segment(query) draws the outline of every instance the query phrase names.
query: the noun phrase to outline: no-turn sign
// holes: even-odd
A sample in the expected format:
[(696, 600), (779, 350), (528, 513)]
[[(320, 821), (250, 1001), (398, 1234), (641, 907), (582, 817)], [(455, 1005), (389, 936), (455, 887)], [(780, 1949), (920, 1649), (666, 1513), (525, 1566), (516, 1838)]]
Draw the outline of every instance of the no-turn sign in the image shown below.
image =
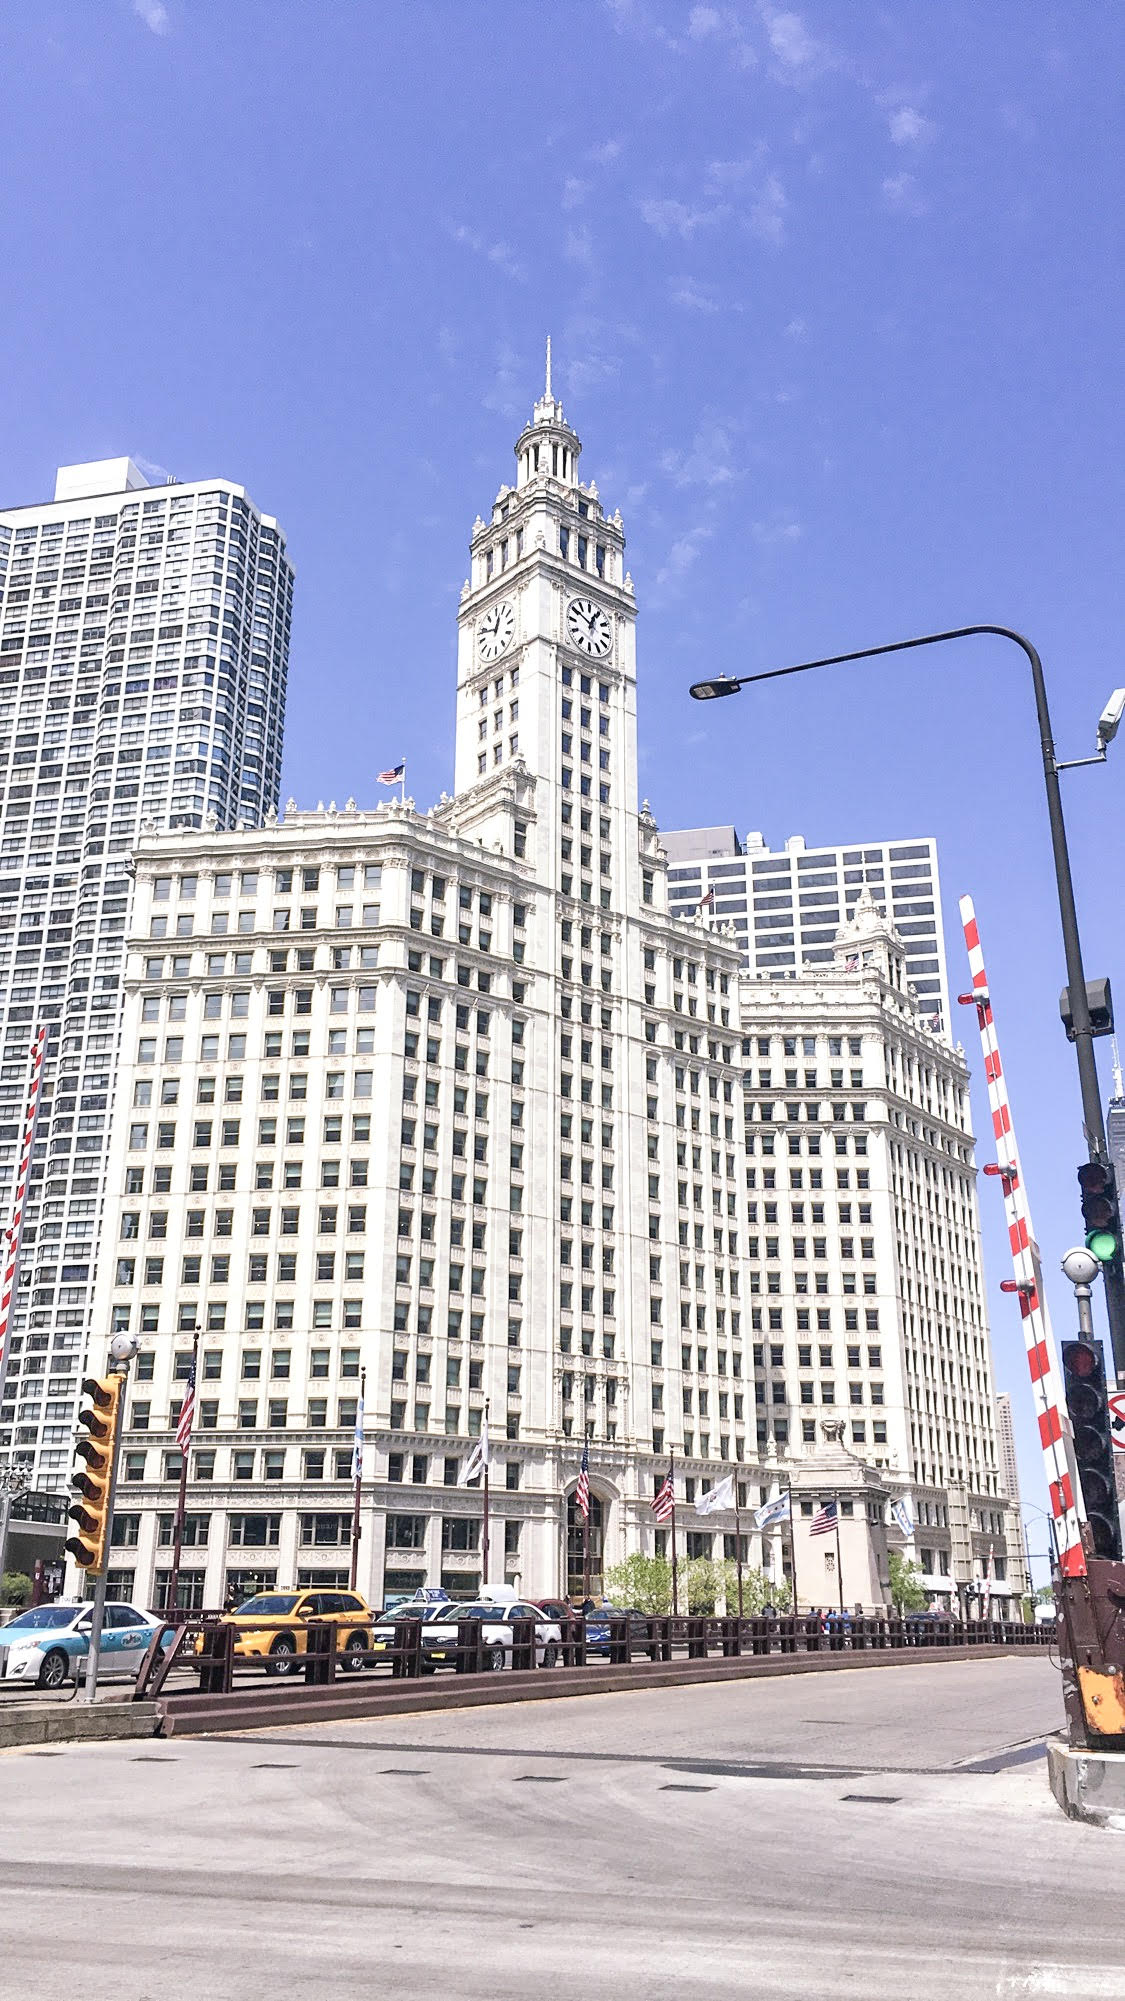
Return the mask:
[(1125, 1453), (1125, 1392), (1108, 1395), (1109, 1426), (1113, 1445), (1116, 1451)]

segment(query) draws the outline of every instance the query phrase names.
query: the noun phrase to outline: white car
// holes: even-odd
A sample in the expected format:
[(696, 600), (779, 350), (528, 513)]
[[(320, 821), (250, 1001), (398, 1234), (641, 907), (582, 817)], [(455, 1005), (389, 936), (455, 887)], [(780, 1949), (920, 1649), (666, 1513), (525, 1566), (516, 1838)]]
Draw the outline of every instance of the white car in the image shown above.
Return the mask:
[[(61, 1688), (83, 1671), (89, 1651), (93, 1608), (90, 1602), (58, 1602), (30, 1607), (0, 1629), (0, 1680), (51, 1689)], [(99, 1659), (99, 1678), (120, 1675), (135, 1676), (160, 1621), (151, 1614), (127, 1603), (106, 1604)]]
[(540, 1607), (518, 1600), (491, 1602), (478, 1600), (468, 1603), (452, 1603), (444, 1616), (427, 1621), (422, 1630), (422, 1664), (431, 1671), (439, 1666), (455, 1664), (459, 1621), (471, 1619), (483, 1622), (484, 1663), (487, 1670), (501, 1670), (511, 1665), (513, 1641), (512, 1621), (532, 1618), (536, 1624), (536, 1665), (549, 1668), (557, 1664), (561, 1643), (561, 1629), (557, 1623), (544, 1617)]

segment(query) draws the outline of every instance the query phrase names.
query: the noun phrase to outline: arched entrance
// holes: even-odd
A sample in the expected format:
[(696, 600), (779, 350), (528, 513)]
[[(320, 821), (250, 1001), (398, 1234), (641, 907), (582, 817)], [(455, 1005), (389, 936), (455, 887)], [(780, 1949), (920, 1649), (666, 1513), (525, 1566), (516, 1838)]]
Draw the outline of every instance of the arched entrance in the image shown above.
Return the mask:
[[(567, 1563), (566, 1596), (580, 1600), (587, 1594), (584, 1548), (584, 1524), (572, 1491), (567, 1497)], [(591, 1491), (589, 1530), (589, 1591), (592, 1596), (601, 1596), (603, 1589), (604, 1512), (601, 1500)]]

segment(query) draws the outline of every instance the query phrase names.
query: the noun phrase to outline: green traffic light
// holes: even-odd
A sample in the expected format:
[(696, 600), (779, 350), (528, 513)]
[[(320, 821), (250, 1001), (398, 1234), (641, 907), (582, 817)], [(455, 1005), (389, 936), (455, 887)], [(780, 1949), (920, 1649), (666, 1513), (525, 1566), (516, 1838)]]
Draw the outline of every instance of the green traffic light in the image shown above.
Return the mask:
[(1119, 1253), (1119, 1246), (1117, 1238), (1113, 1232), (1107, 1230), (1092, 1229), (1086, 1233), (1086, 1248), (1103, 1264), (1112, 1263)]

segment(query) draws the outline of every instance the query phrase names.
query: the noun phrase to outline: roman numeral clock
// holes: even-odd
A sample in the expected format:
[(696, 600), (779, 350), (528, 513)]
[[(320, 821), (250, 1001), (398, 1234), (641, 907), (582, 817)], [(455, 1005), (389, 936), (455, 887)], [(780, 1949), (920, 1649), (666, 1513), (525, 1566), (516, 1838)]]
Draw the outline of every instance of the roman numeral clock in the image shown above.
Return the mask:
[(590, 657), (601, 658), (608, 654), (612, 643), (612, 628), (606, 612), (589, 597), (579, 596), (571, 599), (566, 609), (566, 626), (567, 636), (574, 648)]

